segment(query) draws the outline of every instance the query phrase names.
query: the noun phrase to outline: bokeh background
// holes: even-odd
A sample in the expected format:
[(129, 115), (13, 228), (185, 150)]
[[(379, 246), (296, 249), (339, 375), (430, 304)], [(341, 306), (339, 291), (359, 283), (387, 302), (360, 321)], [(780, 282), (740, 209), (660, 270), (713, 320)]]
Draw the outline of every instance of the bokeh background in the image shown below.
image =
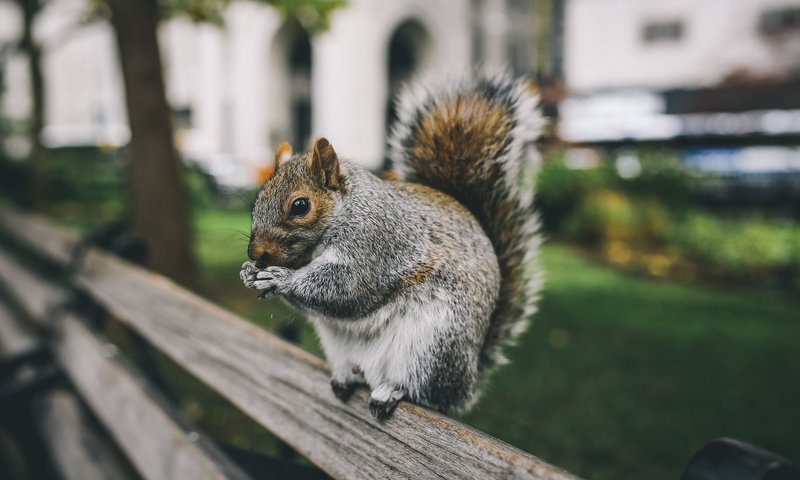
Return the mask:
[[(238, 280), (239, 265), (245, 260), (251, 200), (271, 167), (274, 148), (285, 140), (301, 151), (314, 135), (326, 135), (340, 154), (376, 172), (390, 167), (385, 160), (385, 135), (395, 116), (392, 96), (413, 76), (466, 74), (477, 66), (505, 69), (536, 81), (549, 125), (541, 141), (544, 163), (537, 176), (523, 179), (535, 192), (547, 242), (541, 255), (548, 282), (532, 327), (510, 355), (512, 363), (497, 373), (477, 409), (459, 418), (477, 428), (589, 479), (677, 478), (693, 453), (714, 437), (732, 436), (800, 460), (800, 346), (800, 0), (400, 0), (237, 0), (0, 0), (0, 201), (26, 206), (85, 233), (119, 219), (150, 244), (150, 265), (210, 299), (320, 355), (318, 343), (302, 316), (277, 301), (259, 302)], [(217, 441), (255, 452), (293, 458), (286, 447), (163, 357), (161, 363), (181, 408)]]

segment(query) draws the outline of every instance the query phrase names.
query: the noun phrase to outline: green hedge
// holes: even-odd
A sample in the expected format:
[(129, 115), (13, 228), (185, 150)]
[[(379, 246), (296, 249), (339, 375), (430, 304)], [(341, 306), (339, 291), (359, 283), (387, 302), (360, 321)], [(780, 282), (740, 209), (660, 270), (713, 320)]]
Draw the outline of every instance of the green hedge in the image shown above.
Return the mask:
[(696, 262), (715, 269), (720, 273), (734, 277), (739, 280), (758, 279), (777, 276), (797, 285), (797, 275), (800, 271), (800, 227), (786, 222), (776, 222), (754, 217), (738, 219), (718, 219), (705, 214), (693, 213), (674, 225), (669, 234), (668, 241)]
[[(125, 150), (105, 151), (95, 147), (71, 147), (49, 150), (46, 157), (44, 198), (37, 199), (39, 207), (69, 222), (73, 220), (83, 223), (91, 224), (118, 219), (125, 215), (129, 198), (127, 155)], [(33, 204), (31, 187), (32, 181), (30, 163), (0, 159), (0, 195), (23, 205)], [(184, 169), (187, 192), (193, 209), (204, 209), (220, 203), (213, 179), (196, 166), (190, 165)]]
[(547, 159), (537, 178), (537, 207), (541, 213), (547, 234), (591, 248), (613, 263), (623, 266), (639, 266), (642, 271), (666, 273), (673, 268), (689, 273), (688, 277), (709, 277), (718, 280), (752, 284), (766, 282), (777, 283), (800, 290), (800, 226), (787, 221), (773, 220), (748, 214), (722, 219), (691, 205), (690, 186), (691, 178), (672, 157), (652, 152), (648, 155), (638, 155), (641, 166), (640, 175), (630, 179), (619, 178), (608, 160), (591, 169), (570, 169), (560, 154)]

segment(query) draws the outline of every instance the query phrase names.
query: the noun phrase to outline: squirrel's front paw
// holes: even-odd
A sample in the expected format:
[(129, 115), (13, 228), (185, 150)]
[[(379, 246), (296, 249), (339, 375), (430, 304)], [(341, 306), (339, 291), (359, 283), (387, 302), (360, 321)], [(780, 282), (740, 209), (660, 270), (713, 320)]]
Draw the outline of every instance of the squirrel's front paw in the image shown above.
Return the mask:
[(275, 294), (279, 294), (282, 286), (286, 283), (292, 272), (288, 268), (275, 266), (268, 267), (262, 270), (247, 262), (242, 266), (242, 270), (240, 276), (247, 287), (261, 290), (260, 298)]
[(240, 279), (247, 285), (249, 279), (254, 276), (258, 269), (256, 262), (252, 261), (247, 261), (242, 264), (240, 274)]

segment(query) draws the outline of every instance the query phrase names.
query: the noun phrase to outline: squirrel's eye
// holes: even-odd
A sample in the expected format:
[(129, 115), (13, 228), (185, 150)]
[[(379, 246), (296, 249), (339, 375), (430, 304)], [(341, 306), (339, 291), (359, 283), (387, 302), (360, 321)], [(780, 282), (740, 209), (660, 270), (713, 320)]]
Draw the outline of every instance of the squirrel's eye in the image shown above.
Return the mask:
[(308, 212), (310, 207), (310, 201), (306, 198), (299, 198), (294, 200), (291, 204), (290, 209), (290, 216), (300, 216), (304, 215)]

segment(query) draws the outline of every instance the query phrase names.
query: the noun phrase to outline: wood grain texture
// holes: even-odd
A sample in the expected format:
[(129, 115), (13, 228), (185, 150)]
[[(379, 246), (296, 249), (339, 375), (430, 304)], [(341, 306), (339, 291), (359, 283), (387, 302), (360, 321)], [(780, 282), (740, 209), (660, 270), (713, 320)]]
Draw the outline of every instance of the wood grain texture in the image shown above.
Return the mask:
[(8, 206), (0, 208), (0, 226), (19, 240), (30, 245), (51, 259), (63, 265), (67, 264), (72, 257), (74, 250), (80, 242), (80, 236), (73, 231), (57, 227), (40, 216), (24, 213), (17, 209)]
[(36, 342), (34, 336), (17, 321), (7, 306), (0, 301), (0, 352), (6, 355), (19, 353), (29, 348), (34, 346)]
[[(62, 478), (66, 480), (124, 480), (138, 478), (129, 469), (127, 464), (109, 444), (109, 439), (90, 423), (81, 409), (77, 399), (73, 394), (61, 389), (44, 394), (37, 404), (37, 419), (42, 438)], [(34, 345), (35, 339), (14, 317), (4, 304), (0, 303), (0, 348), (5, 354), (18, 353)]]
[[(222, 454), (216, 446), (190, 427), (150, 384), (117, 356), (115, 347), (100, 340), (84, 326), (80, 319), (69, 313), (62, 313), (57, 317), (55, 349), (61, 365), (83, 398), (142, 476), (148, 479), (243, 479), (248, 477)], [(58, 296), (64, 295), (63, 291), (24, 269), (6, 253), (0, 250), (0, 280), (32, 316), (47, 310), (41, 305), (53, 297), (45, 295), (56, 291)]]
[(44, 396), (38, 404), (38, 421), (42, 436), (61, 475), (66, 480), (122, 480), (139, 478), (111, 446), (107, 437), (96, 431), (85, 416), (75, 395), (63, 390), (58, 390)]
[(0, 274), (7, 289), (21, 305), (30, 318), (40, 327), (48, 324), (55, 311), (68, 300), (67, 290), (50, 283), (41, 281), (37, 276), (26, 269), (7, 252), (0, 248)]
[(70, 378), (88, 405), (105, 426), (142, 476), (149, 479), (240, 479), (248, 477), (225, 458), (223, 454), (208, 440), (187, 426), (152, 387), (143, 378), (116, 357), (116, 347), (100, 342), (76, 317), (66, 316), (63, 320), (57, 346), (57, 353)]
[[(76, 276), (78, 283), (121, 321), (130, 326), (178, 363), (335, 478), (515, 478), (561, 480), (577, 478), (530, 455), (447, 417), (403, 401), (388, 422), (379, 423), (369, 415), (366, 391), (359, 391), (346, 405), (339, 402), (330, 391), (328, 368), (323, 361), (179, 287), (167, 279), (94, 249), (89, 249)], [(14, 226), (12, 234), (38, 248), (37, 236), (29, 235), (27, 225), (34, 224), (37, 231), (49, 230), (52, 234), (39, 250), (62, 262), (69, 249), (52, 239), (57, 237), (68, 243), (70, 238), (51, 226), (41, 227), (43, 220), (0, 210), (0, 219)]]

